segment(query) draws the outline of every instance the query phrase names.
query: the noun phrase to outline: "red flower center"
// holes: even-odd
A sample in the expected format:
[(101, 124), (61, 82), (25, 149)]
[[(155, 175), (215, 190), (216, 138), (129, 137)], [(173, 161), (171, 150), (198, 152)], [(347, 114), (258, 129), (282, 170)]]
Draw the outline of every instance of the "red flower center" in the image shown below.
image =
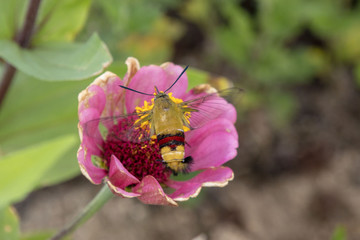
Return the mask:
[(116, 156), (127, 170), (141, 181), (145, 176), (150, 175), (154, 177), (160, 183), (165, 183), (171, 174), (171, 172), (161, 161), (161, 157), (157, 140), (153, 141), (148, 140), (141, 142), (133, 141), (129, 138), (134, 138), (134, 136), (140, 136), (144, 130), (136, 130), (131, 126), (133, 121), (130, 117), (126, 119), (122, 119), (115, 125), (111, 128), (103, 145), (103, 154), (108, 166), (112, 155)]

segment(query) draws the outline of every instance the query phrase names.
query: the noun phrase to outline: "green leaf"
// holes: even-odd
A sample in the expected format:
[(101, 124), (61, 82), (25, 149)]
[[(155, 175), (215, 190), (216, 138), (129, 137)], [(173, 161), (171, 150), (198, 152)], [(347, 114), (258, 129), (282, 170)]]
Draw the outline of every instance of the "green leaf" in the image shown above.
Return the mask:
[(303, 23), (304, 18), (306, 18), (306, 14), (303, 10), (305, 4), (298, 0), (289, 1), (283, 0), (275, 0), (271, 1), (260, 2), (260, 22), (261, 28), (264, 33), (264, 37), (269, 37), (278, 40), (283, 40), (295, 34), (299, 31), (300, 27)]
[[(75, 1), (71, 0), (64, 0), (60, 1), (56, 0), (48, 0), (46, 1), (42, 1), (38, 14), (36, 24), (36, 31), (32, 42), (36, 45), (51, 41), (72, 41), (76, 35), (83, 27), (86, 21), (92, 0), (79, 0)], [(25, 0), (14, 0), (10, 1), (6, 0), (0, 0), (0, 39), (6, 39), (11, 40), (22, 26), (29, 1)]]
[(43, 232), (28, 234), (26, 234), (19, 239), (23, 240), (46, 240), (51, 238), (52, 235), (53, 237), (54, 232), (49, 231), (47, 232)]
[(260, 28), (264, 32), (263, 37), (271, 38), (277, 41), (280, 41), (288, 39), (297, 34), (306, 26), (312, 25), (318, 28), (316, 33), (323, 29), (334, 32), (334, 29), (339, 29), (339, 19), (341, 10), (337, 11), (341, 8), (340, 2), (332, 2), (331, 4), (325, 0), (312, 1), (294, 0), (290, 1), (284, 0), (273, 0), (271, 1), (260, 1), (259, 4)]
[(87, 18), (91, 3), (91, 0), (60, 0), (62, 1), (54, 0), (48, 0), (42, 2), (37, 21), (38, 30), (35, 35), (32, 42), (36, 45), (47, 42), (52, 41), (72, 41), (75, 37), (78, 32), (82, 29)]
[(14, 0), (10, 1), (6, 0), (0, 0), (0, 39), (5, 39), (12, 40), (15, 35), (17, 31), (22, 23), (27, 6), (29, 1), (21, 0)]
[[(351, 12), (346, 9), (345, 4), (339, 1), (335, 1), (330, 4), (327, 0), (320, 1), (313, 1), (309, 4), (301, 4), (307, 6), (307, 11), (308, 9), (307, 15), (313, 15), (310, 22), (312, 30), (324, 38), (328, 38), (333, 36), (338, 37), (336, 36), (341, 36), (341, 32), (343, 28), (347, 26), (348, 22), (348, 17), (351, 17)], [(355, 15), (359, 15), (357, 12)]]
[(40, 81), (19, 73), (16, 77), (7, 95), (1, 110), (0, 119), (0, 135), (0, 139), (1, 153), (4, 154), (21, 149), (29, 145), (51, 139), (64, 134), (76, 133), (78, 120), (77, 111), (77, 95), (93, 80), (70, 82), (48, 82)]
[(270, 86), (274, 86), (274, 83), (290, 84), (296, 82), (304, 82), (310, 79), (310, 76), (312, 76), (314, 69), (310, 57), (312, 56), (301, 50), (290, 51), (279, 46), (273, 45), (264, 49), (262, 53), (258, 58), (256, 64), (252, 65), (253, 69), (252, 74), (258, 81), (262, 83)]
[(123, 62), (125, 61), (116, 61), (112, 63), (107, 69), (107, 70), (112, 72), (119, 76), (122, 79), (125, 75), (127, 72), (127, 65)]
[(2, 206), (4, 207), (0, 207), (0, 239), (3, 240), (18, 240), (19, 238), (19, 220), (14, 208), (12, 207), (6, 206)]
[[(0, 125), (3, 126), (0, 130), (0, 138), (1, 154), (6, 154), (23, 148), (35, 143), (44, 141), (66, 134), (73, 134), (78, 132), (77, 127), (78, 120), (77, 111), (77, 96), (93, 79), (82, 81), (52, 82), (46, 82), (33, 79), (21, 73), (18, 73), (7, 95), (1, 110), (0, 119)], [(80, 173), (76, 158), (77, 146), (74, 146), (58, 157), (57, 162), (41, 179), (40, 186), (55, 184), (71, 178)]]
[(237, 4), (233, 1), (229, 1), (220, 4), (219, 8), (223, 15), (229, 19), (228, 26), (220, 27), (215, 28), (215, 37), (221, 49), (221, 53), (225, 55), (229, 60), (241, 65), (246, 64), (252, 59), (251, 52), (255, 46), (255, 32), (253, 24), (250, 17), (241, 8), (237, 7)]
[(72, 178), (80, 174), (80, 170), (79, 165), (77, 159), (77, 151), (79, 147), (78, 145), (75, 145), (68, 150), (62, 154), (60, 155), (51, 168), (48, 169), (42, 177), (40, 183), (39, 181), (39, 186), (41, 187), (54, 185)]
[[(51, 238), (55, 233), (54, 231), (42, 231), (44, 232), (29, 233), (23, 234), (25, 235), (21, 237), (20, 240), (47, 240)], [(71, 236), (67, 236), (67, 237), (62, 238), (62, 240), (68, 240), (72, 239)]]
[(39, 79), (49, 81), (72, 80), (78, 80), (90, 77), (100, 73), (106, 67), (111, 63), (112, 58), (105, 45), (100, 39), (97, 34), (94, 34), (87, 42), (82, 44), (68, 43), (56, 44), (56, 43), (44, 45), (33, 49), (23, 49), (13, 42), (6, 40), (0, 40), (0, 56), (10, 63), (18, 69), (29, 75)]
[(346, 240), (347, 238), (346, 230), (345, 227), (341, 226), (338, 226), (335, 230), (333, 234), (331, 239), (334, 240)]
[(192, 88), (201, 84), (208, 83), (211, 78), (211, 75), (207, 72), (195, 69), (196, 68), (189, 68), (186, 72), (188, 79), (188, 89), (192, 89)]
[(144, 0), (125, 0), (121, 1), (113, 0), (109, 0), (105, 1), (99, 1), (99, 5), (102, 7), (105, 12), (107, 17), (112, 21), (121, 23), (123, 24), (116, 24), (113, 28), (120, 28), (124, 31), (128, 33), (134, 32), (141, 33), (145, 33), (150, 30), (151, 25), (160, 15), (160, 11), (159, 4), (155, 2), (151, 2)]
[(72, 135), (66, 135), (61, 137), (38, 144), (5, 156), (0, 162), (0, 206), (4, 206), (9, 203), (18, 201), (25, 197), (25, 196), (37, 186), (41, 178), (44, 174), (67, 149), (75, 144), (76, 138)]
[(360, 48), (359, 44), (360, 38), (360, 34), (359, 30), (360, 26), (360, 18), (358, 12), (357, 18), (353, 17), (353, 18), (348, 17), (346, 24), (339, 29), (338, 33), (333, 38), (332, 45), (334, 49), (335, 53), (340, 60), (345, 61), (353, 62), (357, 61), (360, 57)]

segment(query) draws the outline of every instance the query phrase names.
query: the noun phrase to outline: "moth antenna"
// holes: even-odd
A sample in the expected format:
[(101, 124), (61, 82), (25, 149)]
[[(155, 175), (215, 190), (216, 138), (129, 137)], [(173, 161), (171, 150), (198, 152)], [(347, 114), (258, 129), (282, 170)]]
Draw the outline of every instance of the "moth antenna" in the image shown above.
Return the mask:
[(178, 77), (170, 87), (165, 91), (163, 92), (165, 93), (171, 89), (181, 77), (185, 72), (189, 66), (190, 65), (187, 65)]
[(156, 93), (159, 94), (160, 93), (157, 87), (155, 86), (154, 86)]
[(120, 87), (125, 89), (128, 90), (141, 94), (151, 96), (153, 96), (153, 94), (144, 93), (133, 89), (129, 88), (125, 86), (119, 85)]

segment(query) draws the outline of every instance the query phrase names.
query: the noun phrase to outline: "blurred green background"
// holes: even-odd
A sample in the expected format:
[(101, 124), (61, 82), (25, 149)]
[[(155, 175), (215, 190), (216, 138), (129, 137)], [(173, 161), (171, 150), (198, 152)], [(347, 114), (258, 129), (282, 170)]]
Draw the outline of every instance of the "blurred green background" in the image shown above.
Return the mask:
[[(128, 56), (137, 57), (141, 65), (158, 64), (168, 61), (189, 66), (190, 87), (207, 81), (220, 89), (234, 85), (246, 90), (237, 103), (238, 117), (237, 126), (240, 144), (238, 157), (226, 164), (235, 171), (235, 180), (223, 189), (203, 189), (200, 197), (185, 203), (177, 209), (142, 205), (135, 199), (114, 199), (90, 221), (75, 233), (73, 239), (248, 239), (360, 239), (360, 107), (360, 4), (358, 0), (223, 0), (161, 0), (157, 1), (135, 0), (112, 0), (100, 1), (82, 0), (42, 0), (30, 49), (20, 49), (13, 40), (22, 27), (29, 0), (0, 0), (0, 72), (2, 77), (7, 61), (18, 69), (0, 110), (0, 225), (0, 239), (46, 239), (49, 230), (59, 229), (74, 213), (88, 202), (98, 189), (81, 177), (76, 157), (79, 140), (77, 134), (77, 96), (101, 71), (110, 70), (122, 77), (126, 70), (125, 61)], [(13, 203), (18, 213), (14, 212)]]

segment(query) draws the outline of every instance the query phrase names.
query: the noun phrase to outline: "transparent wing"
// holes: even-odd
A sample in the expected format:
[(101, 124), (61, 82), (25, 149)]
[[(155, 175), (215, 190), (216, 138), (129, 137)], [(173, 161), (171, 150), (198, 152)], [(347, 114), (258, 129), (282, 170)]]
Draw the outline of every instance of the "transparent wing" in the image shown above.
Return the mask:
[(99, 140), (119, 140), (127, 142), (134, 142), (139, 143), (150, 139), (149, 129), (140, 129), (139, 124), (135, 123), (139, 118), (139, 117), (150, 112), (145, 112), (140, 115), (136, 113), (127, 114), (123, 115), (94, 119), (89, 121), (84, 124), (84, 134), (92, 138)]
[(190, 125), (192, 129), (196, 129), (201, 127), (209, 121), (218, 117), (223, 114), (230, 109), (230, 102), (236, 102), (237, 97), (240, 96), (243, 90), (239, 88), (231, 88), (223, 90), (217, 92), (208, 94), (204, 93), (199, 93), (200, 96), (191, 100), (186, 101), (181, 104), (183, 108), (187, 108), (192, 109), (190, 120)]

